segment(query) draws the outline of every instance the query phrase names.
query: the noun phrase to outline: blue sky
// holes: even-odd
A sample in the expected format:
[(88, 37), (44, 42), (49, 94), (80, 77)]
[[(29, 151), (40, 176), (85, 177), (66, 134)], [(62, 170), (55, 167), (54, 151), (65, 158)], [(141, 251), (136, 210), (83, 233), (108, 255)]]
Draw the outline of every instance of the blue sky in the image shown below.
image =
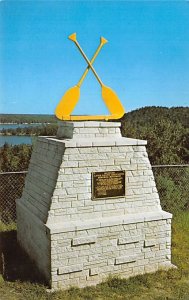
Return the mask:
[[(71, 33), (76, 32), (78, 40), (86, 54), (91, 58), (99, 43), (100, 36), (104, 36), (109, 41), (102, 49), (94, 64), (95, 69), (104, 83), (116, 91), (127, 112), (145, 106), (189, 106), (189, 1), (183, 1), (72, 1), (5, 1), (0, 3), (0, 36), (1, 40), (0, 51), (0, 109), (2, 113), (48, 113), (53, 114), (56, 106), (67, 89), (75, 85), (80, 78), (86, 66), (85, 62), (75, 45), (67, 38)], [(76, 114), (97, 114), (108, 113), (101, 99), (101, 89), (91, 70), (87, 76), (81, 88), (80, 100), (74, 112)]]

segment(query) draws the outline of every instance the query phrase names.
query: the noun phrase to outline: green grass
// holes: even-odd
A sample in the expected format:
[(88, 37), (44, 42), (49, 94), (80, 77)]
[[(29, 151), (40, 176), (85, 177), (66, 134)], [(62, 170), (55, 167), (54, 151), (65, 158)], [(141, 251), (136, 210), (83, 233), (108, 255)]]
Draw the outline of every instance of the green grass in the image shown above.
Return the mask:
[(5, 224), (0, 222), (0, 232), (5, 232), (9, 231), (16, 230), (16, 223), (12, 222), (13, 223)]
[(32, 283), (23, 280), (23, 282), (17, 281), (10, 282), (5, 280), (1, 276), (0, 283), (0, 300), (44, 300), (50, 300), (78, 300), (82, 299), (89, 300), (108, 300), (114, 299), (118, 300), (122, 299), (127, 300), (152, 300), (189, 300), (189, 212), (184, 212), (174, 217), (172, 229), (173, 236), (172, 241), (172, 253), (173, 257), (172, 262), (179, 267), (176, 269), (172, 269), (166, 272), (164, 271), (159, 271), (153, 274), (147, 274), (142, 276), (138, 276), (128, 279), (121, 279), (117, 277), (111, 277), (104, 282), (94, 287), (87, 287), (82, 289), (74, 288), (64, 291), (59, 291), (52, 293), (47, 292), (45, 286), (41, 284)]

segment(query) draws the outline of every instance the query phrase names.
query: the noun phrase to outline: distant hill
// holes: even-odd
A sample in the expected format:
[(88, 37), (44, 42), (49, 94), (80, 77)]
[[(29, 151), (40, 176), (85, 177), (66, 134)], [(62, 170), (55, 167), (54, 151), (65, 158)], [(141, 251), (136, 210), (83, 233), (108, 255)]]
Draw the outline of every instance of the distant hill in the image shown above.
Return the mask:
[(128, 113), (123, 117), (125, 117), (127, 121), (132, 119), (132, 122), (136, 122), (134, 123), (143, 126), (146, 121), (149, 125), (151, 124), (153, 125), (155, 120), (164, 119), (169, 119), (173, 121), (179, 122), (185, 127), (189, 127), (189, 107), (173, 107), (171, 108), (163, 107), (149, 106), (151, 107), (146, 107), (135, 110)]
[(145, 139), (149, 142), (147, 147), (150, 159), (152, 164), (166, 164), (189, 163), (189, 107), (173, 107), (175, 108), (157, 107), (153, 106), (139, 109), (125, 114), (121, 121), (122, 123), (122, 133), (124, 136), (142, 139)]
[(3, 123), (53, 123), (57, 122), (57, 119), (55, 115), (51, 115), (31, 114), (0, 114), (0, 122)]

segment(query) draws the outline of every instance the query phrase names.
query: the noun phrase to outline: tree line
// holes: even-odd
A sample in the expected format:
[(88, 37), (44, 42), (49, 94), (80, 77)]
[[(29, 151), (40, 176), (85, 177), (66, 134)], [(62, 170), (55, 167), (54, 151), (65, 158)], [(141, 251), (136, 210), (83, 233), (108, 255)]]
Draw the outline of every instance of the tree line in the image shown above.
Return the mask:
[(0, 114), (0, 122), (3, 123), (20, 123), (18, 124), (27, 123), (53, 123), (57, 121), (57, 119), (55, 115), (51, 115), (45, 114), (47, 115), (35, 114)]
[(0, 147), (0, 172), (20, 171), (26, 171), (28, 168), (29, 163), (32, 151), (32, 146), (23, 144), (19, 145), (15, 145), (13, 146), (6, 143), (5, 143), (3, 147)]
[(22, 127), (14, 128), (2, 129), (0, 132), (3, 135), (17, 135), (42, 136), (49, 136), (56, 135), (56, 132), (58, 127), (56, 123), (51, 123), (53, 124), (44, 124), (37, 126), (28, 126), (21, 128)]

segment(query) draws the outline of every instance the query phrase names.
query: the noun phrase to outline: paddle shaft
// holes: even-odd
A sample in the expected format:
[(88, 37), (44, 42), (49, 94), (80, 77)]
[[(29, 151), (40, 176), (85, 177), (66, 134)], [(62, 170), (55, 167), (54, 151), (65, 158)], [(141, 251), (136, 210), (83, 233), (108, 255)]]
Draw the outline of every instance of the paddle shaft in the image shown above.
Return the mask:
[(74, 41), (74, 42), (78, 48), (85, 60), (87, 61), (88, 65), (87, 69), (90, 67), (94, 74), (101, 86), (103, 86), (103, 83), (96, 72), (93, 66), (92, 65), (92, 64), (87, 57), (83, 51), (77, 40)]
[(86, 69), (80, 79), (77, 85), (79, 87), (80, 89), (80, 87), (83, 82), (83, 81), (85, 78), (88, 72), (95, 60), (99, 53), (101, 49), (104, 44), (103, 40), (102, 42), (101, 40), (100, 44), (97, 49), (90, 62), (90, 66), (89, 63)]

